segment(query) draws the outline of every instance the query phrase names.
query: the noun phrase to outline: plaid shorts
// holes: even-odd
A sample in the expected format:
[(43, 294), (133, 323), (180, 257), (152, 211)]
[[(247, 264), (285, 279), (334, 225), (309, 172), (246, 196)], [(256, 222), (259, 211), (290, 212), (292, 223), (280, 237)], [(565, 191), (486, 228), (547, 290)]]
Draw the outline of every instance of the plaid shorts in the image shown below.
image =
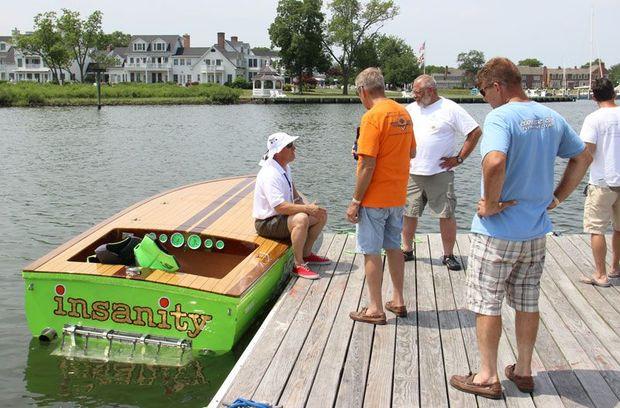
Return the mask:
[(546, 237), (525, 241), (513, 241), (503, 240), (480, 234), (473, 234), (469, 264), (467, 271), (467, 304), (469, 309), (476, 313), (486, 315), (501, 315), (502, 300), (506, 294), (506, 303), (517, 311), (528, 312), (538, 312), (538, 302), (540, 287), (540, 280), (544, 266), (546, 243)]

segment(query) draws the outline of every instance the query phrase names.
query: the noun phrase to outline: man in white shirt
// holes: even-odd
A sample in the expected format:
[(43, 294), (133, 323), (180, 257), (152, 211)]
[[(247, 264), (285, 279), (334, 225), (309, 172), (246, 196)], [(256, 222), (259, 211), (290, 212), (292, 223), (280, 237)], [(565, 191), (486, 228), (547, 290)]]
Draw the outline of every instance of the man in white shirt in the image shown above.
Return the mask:
[[(596, 269), (592, 277), (580, 279), (584, 283), (606, 287), (611, 285), (609, 278), (620, 278), (620, 107), (616, 105), (615, 98), (616, 94), (611, 81), (606, 78), (594, 80), (592, 87), (593, 97), (600, 109), (586, 116), (580, 135), (594, 159), (591, 165), (589, 181), (584, 209), (584, 232), (591, 234), (591, 245)], [(607, 275), (605, 260), (607, 250), (605, 233), (611, 220), (613, 224), (612, 249), (613, 253), (611, 271)]]
[[(439, 97), (435, 80), (430, 75), (420, 75), (413, 83), (413, 93), (417, 101), (407, 106), (413, 122), (416, 141), (416, 155), (411, 161), (408, 189), (407, 204), (404, 215), (402, 238), (405, 261), (415, 260), (412, 243), (417, 227), (418, 220), (427, 204), (440, 219), (440, 228), (444, 254), (440, 261), (451, 270), (461, 270), (461, 265), (452, 253), (456, 239), (457, 224), (455, 219), (456, 199), (454, 192), (454, 168), (462, 163), (474, 149), (482, 133), (480, 127), (466, 111), (453, 101)], [(458, 154), (456, 148), (456, 133), (466, 135), (466, 139)]]
[(325, 209), (315, 204), (306, 204), (298, 193), (293, 182), (289, 164), (295, 159), (295, 148), (294, 141), (298, 138), (282, 132), (269, 135), (267, 143), (268, 151), (260, 163), (262, 167), (257, 176), (254, 194), (253, 213), (257, 233), (261, 236), (268, 238), (282, 240), (291, 240), (295, 261), (295, 265), (292, 272), (295, 276), (310, 279), (317, 279), (321, 277), (307, 265), (316, 264), (322, 265), (329, 264), (330, 260), (312, 253), (312, 247), (327, 221), (327, 213)]

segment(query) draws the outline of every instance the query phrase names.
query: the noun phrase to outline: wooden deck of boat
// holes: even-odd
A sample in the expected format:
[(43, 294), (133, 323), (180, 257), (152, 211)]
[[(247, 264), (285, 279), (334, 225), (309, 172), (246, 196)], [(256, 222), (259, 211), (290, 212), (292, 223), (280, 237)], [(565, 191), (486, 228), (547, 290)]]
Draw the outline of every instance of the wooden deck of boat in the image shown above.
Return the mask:
[[(449, 272), (437, 259), (442, 253), (440, 235), (419, 235), (421, 242), (416, 245), (418, 261), (406, 263), (405, 280), (406, 298), (409, 315), (404, 319), (388, 314), (388, 324), (383, 326), (355, 323), (348, 317), (349, 312), (365, 304), (367, 297), (361, 257), (354, 254), (354, 235), (334, 234), (324, 236), (321, 252), (337, 262), (320, 269), (322, 279), (314, 281), (299, 279), (291, 281), (221, 388), (208, 407), (218, 407), (239, 397), (268, 402), (286, 407), (476, 407), (541, 407), (582, 406), (607, 408), (620, 406), (620, 284), (610, 288), (600, 288), (577, 283), (577, 278), (593, 270), (589, 237), (578, 235), (554, 237), (547, 240), (547, 254), (540, 295), (541, 322), (533, 360), (536, 388), (532, 395), (522, 393), (503, 376), (503, 367), (515, 361), (514, 310), (503, 305), (504, 332), (500, 342), (498, 363), (504, 391), (504, 400), (490, 400), (459, 392), (447, 385), (452, 374), (478, 370), (479, 362), (475, 331), (475, 316), (465, 308), (465, 271)], [(459, 234), (455, 251), (466, 266), (469, 252), (469, 236)], [(389, 272), (384, 274), (384, 296), (389, 296)]]
[(154, 230), (199, 234), (254, 243), (257, 247), (251, 256), (247, 257), (221, 278), (179, 272), (169, 273), (158, 270), (143, 273), (139, 279), (147, 281), (211, 292), (237, 297), (241, 295), (288, 249), (288, 245), (260, 237), (255, 233), (254, 220), (251, 216), (255, 176), (244, 176), (203, 182), (177, 188), (157, 195), (132, 206), (97, 225), (27, 266), (26, 271), (93, 275), (126, 278), (124, 265), (109, 265), (72, 260), (78, 253), (92, 247), (91, 255), (94, 251), (93, 244), (112, 230), (128, 231), (134, 229), (149, 231)]

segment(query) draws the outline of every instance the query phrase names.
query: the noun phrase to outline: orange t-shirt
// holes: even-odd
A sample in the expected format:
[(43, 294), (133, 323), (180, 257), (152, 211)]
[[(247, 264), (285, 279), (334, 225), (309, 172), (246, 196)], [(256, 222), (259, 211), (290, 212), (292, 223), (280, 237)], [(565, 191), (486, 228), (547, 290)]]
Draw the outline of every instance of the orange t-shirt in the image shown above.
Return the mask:
[[(411, 148), (415, 146), (412, 121), (405, 107), (390, 99), (386, 99), (378, 102), (362, 116), (357, 152), (360, 155), (376, 157), (376, 166), (370, 184), (362, 200), (362, 206), (378, 208), (404, 206), (406, 202), (407, 186), (409, 174)], [(360, 167), (360, 163), (358, 163), (358, 174)]]

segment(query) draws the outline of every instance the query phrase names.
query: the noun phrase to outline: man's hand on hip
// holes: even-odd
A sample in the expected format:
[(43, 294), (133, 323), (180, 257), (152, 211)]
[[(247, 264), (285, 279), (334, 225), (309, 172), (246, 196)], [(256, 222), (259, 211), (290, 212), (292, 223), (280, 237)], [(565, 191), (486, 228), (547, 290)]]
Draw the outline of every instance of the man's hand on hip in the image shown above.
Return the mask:
[(486, 201), (483, 197), (478, 201), (477, 213), (479, 217), (487, 217), (495, 215), (501, 212), (507, 208), (513, 206), (517, 204), (517, 200), (512, 200), (501, 202), (494, 202)]
[(458, 159), (458, 155), (453, 157), (443, 157), (441, 158), (440, 167), (448, 171), (457, 166), (461, 164)]

